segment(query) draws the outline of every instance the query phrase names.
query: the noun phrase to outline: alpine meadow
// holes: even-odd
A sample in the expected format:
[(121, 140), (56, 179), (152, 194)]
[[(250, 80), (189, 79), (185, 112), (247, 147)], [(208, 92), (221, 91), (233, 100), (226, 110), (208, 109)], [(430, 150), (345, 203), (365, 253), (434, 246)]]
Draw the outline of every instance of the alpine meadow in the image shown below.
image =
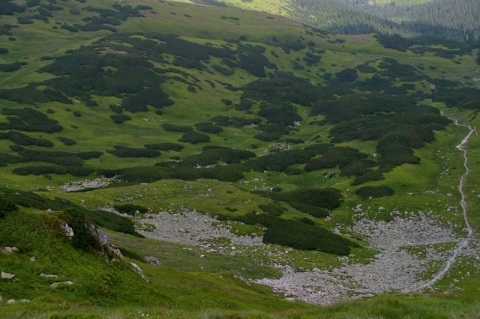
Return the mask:
[(185, 1), (141, 0), (0, 0), (0, 317), (60, 319), (101, 318), (285, 319), (480, 318), (480, 141), (476, 128), (480, 126), (480, 55), (479, 36), (480, 6), (476, 1), (412, 0), (383, 1), (311, 0), (207, 0)]

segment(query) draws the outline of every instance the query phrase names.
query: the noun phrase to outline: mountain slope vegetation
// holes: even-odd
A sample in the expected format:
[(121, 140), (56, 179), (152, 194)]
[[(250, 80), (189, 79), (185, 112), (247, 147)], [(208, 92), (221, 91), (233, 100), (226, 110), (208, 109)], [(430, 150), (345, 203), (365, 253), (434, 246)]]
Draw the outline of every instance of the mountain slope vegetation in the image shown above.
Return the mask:
[[(0, 295), (4, 301), (16, 300), (0, 310), (7, 316), (73, 317), (83, 312), (95, 314), (91, 307), (100, 307), (100, 316), (139, 317), (148, 313), (161, 317), (269, 318), (284, 317), (348, 317), (363, 308), (365, 317), (416, 314), (449, 318), (446, 308), (477, 315), (475, 285), (480, 279), (474, 257), (465, 255), (459, 266), (468, 277), (447, 276), (434, 289), (454, 291), (454, 297), (392, 295), (325, 308), (293, 301), (255, 282), (263, 278), (280, 278), (290, 270), (302, 272), (332, 269), (346, 263), (369, 264), (379, 252), (355, 229), (361, 207), (368, 207), (368, 219), (387, 222), (396, 219), (389, 211), (427, 210), (451, 226), (456, 237), (462, 234), (462, 216), (448, 213), (459, 204), (459, 194), (453, 193), (461, 173), (461, 157), (454, 148), (465, 133), (452, 119), (475, 125), (478, 106), (478, 48), (439, 38), (424, 42), (385, 35), (339, 36), (278, 16), (220, 6), (149, 0), (134, 4), (105, 1), (7, 1), (0, 3), (0, 171), (2, 175), (0, 194), (0, 247), (17, 247), (15, 252), (0, 255), (1, 271), (16, 276), (10, 281), (2, 276)], [(155, 219), (166, 214), (179, 220), (186, 216), (208, 216), (219, 235), (192, 245), (186, 241), (196, 229), (179, 228), (179, 238), (164, 236), (173, 225), (165, 227)], [(95, 227), (100, 227), (123, 257), (116, 257), (97, 242)], [(448, 251), (453, 242), (408, 246), (416, 256), (432, 249)], [(436, 261), (419, 275), (431, 278), (440, 262)], [(143, 257), (157, 256), (163, 265), (151, 265)], [(71, 225), (75, 234), (70, 240), (63, 223)], [(53, 290), (50, 285), (56, 282), (73, 281)], [(480, 220), (474, 214), (470, 221), (476, 230)], [(143, 268), (143, 277), (136, 271), (131, 262)], [(443, 302), (438, 311), (429, 309)], [(439, 162), (438, 154), (449, 158)]]
[(193, 2), (214, 5), (226, 5), (287, 16), (308, 25), (332, 32), (346, 34), (363, 34), (367, 33), (390, 34), (399, 34), (404, 37), (445, 37), (478, 44), (479, 37), (478, 26), (480, 8), (478, 2), (473, 0), (445, 1), (440, 0), (430, 1), (406, 1), (358, 0), (354, 1), (348, 0), (287, 0), (275, 2), (261, 2), (257, 0), (247, 1), (227, 0), (214, 2), (204, 1), (191, 1)]

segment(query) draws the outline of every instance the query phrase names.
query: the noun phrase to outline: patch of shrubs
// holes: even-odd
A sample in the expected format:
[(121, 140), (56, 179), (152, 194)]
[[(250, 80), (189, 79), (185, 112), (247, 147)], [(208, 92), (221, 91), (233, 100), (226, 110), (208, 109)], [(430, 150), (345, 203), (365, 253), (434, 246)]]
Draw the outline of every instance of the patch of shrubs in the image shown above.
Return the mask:
[(128, 214), (126, 215), (134, 216), (139, 213), (144, 213), (148, 212), (148, 209), (142, 206), (133, 204), (124, 204), (120, 205), (114, 205), (114, 208), (118, 211), (123, 214)]
[(22, 133), (14, 131), (8, 131), (10, 132), (4, 134), (0, 133), (0, 139), (8, 139), (17, 145), (30, 146), (51, 147), (53, 147), (53, 143), (51, 141), (43, 139), (35, 138), (34, 138)]
[(78, 166), (45, 166), (37, 165), (35, 166), (25, 166), (16, 168), (11, 172), (18, 175), (26, 176), (29, 175), (46, 175), (50, 174), (63, 175), (69, 174), (75, 176), (81, 177), (90, 175), (96, 170), (88, 167)]
[(379, 64), (379, 68), (382, 69), (378, 74), (379, 75), (388, 78), (395, 79), (399, 81), (412, 81), (421, 80), (425, 77), (419, 73), (415, 67), (405, 64), (398, 63), (397, 60), (390, 58), (384, 58)]
[(245, 168), (249, 170), (260, 171), (260, 172), (267, 171), (284, 171), (290, 166), (296, 164), (302, 164), (307, 163), (312, 156), (309, 152), (302, 150), (289, 150), (280, 152), (273, 153), (258, 157), (250, 160), (245, 163)]
[(271, 220), (268, 225), (263, 237), (263, 242), (269, 244), (275, 244), (290, 247), (301, 250), (316, 250), (337, 255), (349, 255), (351, 247), (359, 247), (358, 245), (322, 227), (301, 221), (295, 220), (286, 220), (278, 218)]
[(183, 125), (178, 125), (166, 123), (163, 123), (161, 127), (167, 131), (176, 132), (180, 132), (184, 133), (188, 132), (193, 131), (193, 128), (191, 126)]
[(21, 156), (27, 161), (37, 161), (53, 163), (62, 166), (81, 166), (84, 160), (100, 157), (103, 153), (98, 151), (80, 152), (72, 152), (47, 150), (34, 150), (26, 149), (18, 145), (15, 149), (16, 149), (17, 153)]
[(262, 116), (267, 118), (268, 123), (273, 123), (278, 124), (282, 126), (293, 126), (296, 121), (301, 121), (302, 119), (297, 113), (295, 107), (290, 103), (280, 102), (272, 103), (262, 102), (260, 105), (260, 109), (258, 113), (259, 116)]
[(414, 105), (413, 101), (397, 97), (384, 94), (371, 93), (367, 94), (350, 94), (344, 95), (337, 99), (329, 101), (323, 100), (319, 100), (311, 107), (311, 114), (316, 115), (321, 114), (325, 116), (325, 123), (337, 124), (345, 121), (357, 119), (367, 115), (370, 115), (381, 112), (387, 113), (394, 112), (399, 112), (411, 110)]
[(191, 181), (191, 180), (208, 179), (230, 182), (235, 182), (241, 180), (244, 176), (242, 170), (242, 168), (234, 164), (232, 165), (218, 166), (211, 168), (172, 167), (152, 166), (140, 167), (136, 167), (119, 170), (114, 170), (101, 172), (104, 176), (109, 177), (119, 176), (126, 181), (136, 183), (149, 183), (164, 179), (175, 179)]
[(287, 209), (278, 205), (271, 203), (267, 204), (260, 204), (258, 207), (268, 214), (278, 217), (282, 215)]
[(22, 162), (26, 161), (25, 159), (19, 156), (17, 156), (5, 153), (0, 153), (0, 167), (4, 167), (8, 165), (9, 164), (13, 164)]
[(78, 143), (74, 140), (69, 138), (63, 137), (57, 137), (57, 141), (58, 140), (64, 144), (64, 145), (68, 146), (72, 146)]
[[(21, 131), (36, 132), (41, 132), (50, 133), (62, 131), (63, 127), (59, 125), (57, 121), (49, 119), (45, 114), (31, 108), (16, 109), (4, 108), (1, 111), (2, 114), (6, 116), (9, 123), (0, 123), (0, 130), (5, 130), (9, 129)], [(1, 93), (0, 94), (0, 98), (2, 98)]]
[(238, 127), (242, 127), (250, 125), (256, 125), (261, 124), (262, 120), (258, 118), (250, 118), (234, 117), (222, 116), (218, 116), (211, 119), (209, 120), (215, 123), (219, 126), (223, 126), (226, 127), (231, 126)]
[(0, 72), (12, 72), (16, 71), (20, 69), (22, 65), (26, 64), (25, 63), (17, 62), (13, 62), (15, 63), (5, 64), (0, 64)]
[(371, 181), (377, 181), (385, 179), (382, 173), (378, 171), (376, 171), (369, 169), (370, 170), (366, 170), (363, 175), (356, 177), (351, 184), (351, 185), (356, 186), (354, 185), (359, 185), (366, 182)]
[(161, 142), (157, 143), (145, 144), (144, 146), (147, 148), (160, 151), (177, 151), (177, 152), (181, 151), (184, 147), (183, 145), (177, 143), (165, 142)]
[(335, 74), (336, 78), (341, 81), (344, 82), (351, 82), (355, 81), (358, 77), (358, 75), (357, 70), (351, 68), (347, 68), (343, 70), (336, 73)]
[[(70, 32), (75, 33), (79, 31), (76, 27), (65, 24), (64, 24), (60, 26), (60, 29), (66, 30)], [(76, 12), (78, 11), (73, 11)]]
[(366, 73), (374, 73), (378, 70), (377, 69), (373, 67), (366, 64), (360, 64), (362, 65), (358, 65), (356, 68), (359, 72)]
[(391, 188), (387, 186), (365, 186), (356, 190), (356, 195), (360, 196), (363, 200), (365, 200), (371, 198), (381, 197), (388, 196), (393, 196), (395, 191)]
[(98, 240), (89, 229), (90, 222), (85, 215), (77, 211), (73, 210), (69, 210), (64, 213), (62, 217), (73, 230), (74, 234), (71, 241), (73, 246), (78, 249), (91, 250), (91, 249), (100, 250), (101, 246)]
[(117, 124), (121, 124), (125, 122), (126, 121), (131, 120), (131, 117), (127, 115), (123, 114), (115, 114), (110, 116), (110, 118)]
[(319, 218), (328, 216), (330, 210), (332, 210), (340, 206), (341, 200), (341, 192), (333, 188), (318, 189), (310, 188), (305, 188), (292, 191), (279, 193), (269, 192), (270, 193), (262, 192), (259, 194), (278, 201), (282, 201), (294, 208), (312, 216)]
[(4, 217), (6, 213), (13, 211), (17, 209), (17, 207), (13, 201), (7, 196), (6, 196), (2, 193), (0, 193), (0, 218), (2, 218)]
[(334, 145), (333, 144), (323, 143), (316, 143), (318, 144), (313, 144), (308, 146), (304, 148), (304, 150), (310, 152), (314, 155), (319, 155), (324, 154), (328, 151), (334, 147)]
[(335, 93), (335, 89), (318, 87), (311, 84), (303, 79), (288, 75), (288, 76), (277, 73), (279, 77), (270, 79), (259, 79), (244, 86), (244, 93), (241, 100), (248, 100), (267, 101), (271, 103), (282, 102), (289, 102), (305, 106), (309, 106), (316, 101), (323, 99), (329, 99), (333, 97), (333, 93)]
[(255, 157), (255, 153), (245, 150), (239, 150), (227, 147), (209, 145), (204, 147), (202, 153), (184, 158), (180, 165), (184, 166), (188, 166), (192, 167), (197, 166), (207, 166), (216, 164), (222, 162), (228, 164), (237, 164), (244, 160)]
[(3, 15), (12, 15), (16, 13), (20, 13), (24, 12), (27, 8), (26, 7), (22, 5), (18, 5), (12, 2), (12, 0), (4, 0), (6, 1), (2, 1), (0, 7), (0, 16)]
[(184, 142), (185, 142), (193, 144), (206, 143), (210, 142), (210, 138), (208, 135), (198, 132), (194, 131), (190, 131), (185, 133), (184, 133), (180, 139), (177, 141)]
[(195, 124), (196, 129), (199, 131), (207, 133), (219, 133), (223, 131), (224, 130), (220, 127), (215, 125), (214, 126), (212, 122), (200, 122)]
[(123, 158), (128, 157), (141, 157), (152, 158), (157, 157), (161, 154), (160, 151), (148, 148), (133, 148), (120, 146), (116, 146), (115, 145), (114, 150), (108, 150), (107, 152), (112, 154), (117, 157)]
[[(311, 171), (321, 169), (340, 167), (342, 169), (347, 167), (353, 163), (359, 162), (364, 160), (367, 156), (366, 154), (360, 152), (356, 149), (348, 147), (329, 147), (328, 144), (321, 144), (318, 146), (317, 152), (325, 151), (321, 157), (312, 159), (306, 164), (305, 169), (307, 171)], [(307, 149), (312, 151), (314, 150), (313, 146)]]

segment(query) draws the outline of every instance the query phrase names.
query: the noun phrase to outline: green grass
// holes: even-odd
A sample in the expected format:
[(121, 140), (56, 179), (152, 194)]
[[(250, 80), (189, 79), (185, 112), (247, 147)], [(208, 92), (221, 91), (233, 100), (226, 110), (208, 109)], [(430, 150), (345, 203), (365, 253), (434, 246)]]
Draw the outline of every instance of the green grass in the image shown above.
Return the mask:
[[(448, 290), (452, 284), (461, 289), (449, 295), (388, 295), (324, 307), (287, 302), (264, 286), (243, 283), (237, 276), (251, 279), (280, 277), (280, 271), (272, 267), (272, 255), (280, 255), (273, 262), (293, 266), (296, 270), (327, 269), (342, 265), (337, 256), (317, 251), (303, 251), (272, 245), (230, 256), (204, 252), (198, 248), (134, 237), (108, 231), (111, 243), (131, 253), (122, 263), (106, 262), (101, 254), (76, 250), (68, 240), (57, 234), (60, 211), (47, 214), (34, 208), (22, 208), (0, 220), (0, 244), (19, 247), (20, 253), (0, 257), (1, 270), (17, 274), (13, 282), (1, 281), (0, 294), (4, 300), (26, 298), (32, 301), (27, 304), (2, 305), (0, 316), (8, 318), (139, 318), (147, 314), (154, 318), (478, 318), (478, 287), (480, 283), (477, 260), (463, 258), (436, 287), (441, 291)], [(385, 179), (356, 186), (351, 185), (353, 178), (341, 176), (339, 167), (306, 173), (303, 163), (292, 165), (301, 172), (295, 175), (272, 171), (260, 172), (245, 170), (243, 179), (234, 183), (203, 179), (188, 181), (165, 179), (144, 185), (120, 184), (91, 191), (66, 193), (61, 186), (70, 181), (84, 178), (65, 175), (18, 176), (11, 173), (15, 167), (46, 164), (41, 162), (11, 164), (0, 168), (1, 185), (14, 189), (31, 190), (49, 199), (62, 198), (89, 209), (120, 204), (142, 205), (152, 212), (167, 211), (179, 212), (183, 207), (238, 220), (249, 213), (261, 212), (260, 206), (274, 202), (251, 192), (256, 190), (278, 188), (285, 192), (306, 188), (334, 187), (343, 193), (341, 206), (330, 213), (331, 219), (311, 217), (280, 201), (275, 202), (286, 209), (281, 217), (288, 220), (309, 217), (317, 225), (330, 229), (340, 227), (359, 247), (352, 248), (351, 262), (368, 262), (377, 253), (348, 230), (352, 224), (353, 208), (361, 204), (370, 211), (369, 218), (389, 220), (388, 213), (378, 214), (378, 209), (406, 211), (433, 211), (446, 222), (463, 225), (462, 217), (447, 208), (459, 208), (458, 179), (463, 172), (463, 159), (455, 147), (468, 131), (464, 128), (450, 125), (447, 129), (434, 133), (437, 140), (414, 152), (422, 160), (420, 165), (403, 164), (384, 174)], [(22, 132), (29, 136), (53, 141), (53, 150), (80, 152), (95, 150), (105, 152), (101, 157), (84, 161), (85, 165), (103, 170), (146, 166), (199, 154), (205, 145), (178, 142), (183, 133), (167, 131), (161, 125), (167, 123), (192, 126), (218, 116), (255, 118), (260, 107), (257, 100), (250, 114), (234, 109), (241, 99), (244, 86), (259, 79), (244, 69), (233, 67), (233, 76), (219, 74), (212, 65), (227, 65), (221, 58), (212, 57), (205, 62), (203, 70), (171, 64), (175, 56), (164, 54), (164, 62), (155, 61), (155, 67), (168, 71), (162, 88), (176, 104), (162, 108), (160, 115), (150, 106), (148, 112), (123, 112), (133, 119), (122, 124), (114, 124), (110, 116), (114, 114), (108, 105), (120, 103), (122, 96), (92, 96), (99, 106), (89, 107), (83, 102), (68, 105), (57, 102), (27, 104), (62, 124), (63, 130), (57, 133)], [(154, 7), (154, 12), (147, 10), (144, 18), (131, 18), (119, 25), (117, 33), (154, 31), (166, 34), (174, 33), (193, 43), (218, 47), (227, 46), (238, 51), (242, 45), (265, 47), (264, 55), (277, 69), (322, 87), (330, 85), (323, 77), (367, 62), (377, 68), (382, 58), (392, 58), (414, 67), (424, 66), (423, 74), (434, 79), (446, 79), (473, 87), (477, 68), (473, 56), (463, 55), (458, 63), (427, 53), (423, 55), (386, 49), (371, 35), (351, 36), (319, 35), (293, 21), (277, 16), (230, 8), (195, 6), (187, 3), (146, 0), (141, 3)], [(90, 6), (109, 8), (113, 2), (90, 0), (85, 6), (79, 2), (61, 2), (65, 12), (55, 12), (49, 24), (37, 21), (32, 25), (22, 25), (12, 31), (18, 41), (1, 41), (10, 53), (1, 57), (5, 63), (24, 61), (29, 63), (16, 72), (0, 74), (0, 89), (19, 88), (33, 82), (42, 83), (54, 76), (39, 70), (53, 61), (40, 58), (64, 56), (65, 51), (88, 45), (111, 33), (106, 31), (72, 33), (52, 28), (60, 23), (74, 24), (93, 14), (83, 9), (78, 16), (69, 15), (66, 9)], [(267, 155), (278, 141), (266, 142), (254, 138), (259, 128), (227, 126), (219, 134), (209, 134), (213, 145), (253, 151), (257, 156)], [(281, 139), (302, 139), (304, 144), (287, 143), (289, 147), (300, 150), (309, 145), (330, 142), (330, 131), (335, 125), (309, 125), (310, 121), (323, 121), (324, 115), (311, 115), (309, 106), (295, 105), (296, 111), (303, 120)], [(478, 186), (480, 156), (478, 138), (468, 144), (471, 168), (467, 183), (470, 221), (476, 230), (480, 229)], [(136, 148), (159, 142), (183, 144), (182, 151), (164, 151), (156, 158), (118, 158), (107, 152), (117, 146)], [(309, 47), (288, 53), (280, 45), (302, 41), (322, 51), (319, 63), (307, 67), (303, 59)], [(354, 193), (360, 186), (392, 186), (396, 195), (363, 201)], [(250, 2), (227, 1), (243, 8), (284, 14), (284, 2), (255, 0)], [(352, 147), (375, 159), (377, 140), (362, 142), (355, 140), (335, 145)], [(465, 110), (445, 109), (441, 103), (434, 105), (464, 123), (479, 124), (476, 114)], [(50, 281), (38, 277), (41, 272), (58, 274), (60, 280), (73, 280), (74, 285), (56, 290), (49, 288)], [(265, 234), (262, 226), (237, 223), (232, 227), (237, 234)], [(163, 266), (157, 267), (139, 261), (135, 256), (158, 256)], [(128, 268), (128, 261), (137, 262), (143, 268), (147, 282)], [(415, 88), (429, 94), (428, 79), (411, 82)], [(0, 140), (1, 151), (13, 155), (11, 140)], [(17, 102), (1, 100), (2, 108), (22, 108)], [(73, 138), (78, 144), (66, 147), (57, 137)], [(195, 93), (188, 89), (189, 85), (175, 76), (182, 77), (198, 86)], [(16, 24), (16, 16), (2, 16), (2, 23)], [(228, 83), (239, 90), (229, 90), (223, 83)], [(0, 114), (0, 123), (7, 122), (7, 116)], [(234, 101), (230, 106), (223, 103), (222, 98)], [(360, 73), (360, 81), (371, 76)], [(416, 247), (421, 255), (426, 247)], [(98, 172), (87, 177), (91, 179), (99, 176)], [(440, 267), (436, 263), (428, 272)], [(467, 274), (471, 275), (463, 278), (455, 274)], [(294, 68), (295, 62), (304, 68)]]

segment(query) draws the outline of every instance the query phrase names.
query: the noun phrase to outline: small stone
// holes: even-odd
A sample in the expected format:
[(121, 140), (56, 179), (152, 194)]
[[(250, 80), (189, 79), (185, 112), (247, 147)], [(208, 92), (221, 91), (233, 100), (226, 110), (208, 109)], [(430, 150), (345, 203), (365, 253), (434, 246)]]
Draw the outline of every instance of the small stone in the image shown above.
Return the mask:
[(52, 289), (56, 289), (58, 286), (63, 285), (67, 285), (69, 286), (73, 284), (73, 282), (71, 281), (65, 281), (63, 282), (56, 282), (51, 284), (50, 286)]
[(64, 221), (61, 225), (62, 230), (63, 228), (64, 234), (65, 236), (69, 238), (73, 238), (74, 237), (74, 233), (72, 228), (65, 222)]
[(7, 304), (12, 304), (16, 303), (16, 300), (14, 299), (9, 299), (7, 302)]
[(161, 264), (161, 263), (156, 257), (152, 256), (147, 256), (143, 258), (146, 260), (144, 261), (148, 261), (147, 262), (153, 265), (160, 266)]
[(43, 278), (56, 278), (59, 276), (51, 274), (47, 274), (41, 273), (39, 276)]
[(5, 247), (2, 249), (2, 253), (5, 254), (10, 254), (14, 251), (16, 250), (12, 249), (17, 247)]
[(13, 274), (7, 273), (2, 271), (0, 274), (0, 278), (5, 279), (13, 279), (15, 276), (15, 274)]
[(130, 264), (133, 270), (142, 276), (143, 279), (144, 277), (144, 275), (142, 269), (136, 264), (132, 262), (130, 262)]
[(34, 256), (33, 255), (30, 259), (31, 262), (35, 262), (36, 261), (36, 257)]

